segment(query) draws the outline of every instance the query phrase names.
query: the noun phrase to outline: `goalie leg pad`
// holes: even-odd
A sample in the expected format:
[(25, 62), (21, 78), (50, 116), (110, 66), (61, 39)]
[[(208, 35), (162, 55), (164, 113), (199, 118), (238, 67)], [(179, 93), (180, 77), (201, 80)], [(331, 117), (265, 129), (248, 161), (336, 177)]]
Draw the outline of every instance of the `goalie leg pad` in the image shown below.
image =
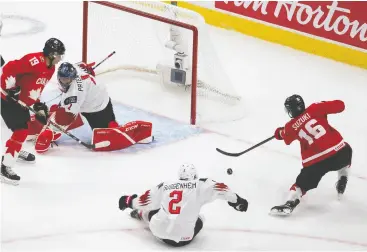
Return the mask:
[[(111, 151), (118, 150), (126, 148), (143, 140), (151, 138), (152, 130), (152, 125), (150, 122), (140, 121), (135, 121), (126, 124), (117, 128), (97, 128), (93, 130), (92, 144), (96, 145), (95, 151)], [(100, 144), (108, 142), (109, 143), (106, 147), (106, 144)]]
[(38, 136), (36, 140), (35, 149), (37, 153), (43, 153), (47, 151), (51, 145), (52, 142), (54, 137), (54, 134), (52, 130), (47, 128), (47, 129), (41, 132)]
[[(42, 130), (44, 126), (44, 125), (37, 120), (36, 121), (35, 115), (32, 115), (30, 120), (28, 123), (28, 129), (29, 133), (27, 137), (27, 140), (33, 140), (37, 138), (37, 136)], [(70, 130), (83, 126), (83, 123), (84, 124), (80, 115), (80, 113), (73, 122), (68, 126), (67, 130)], [(54, 137), (53, 141), (57, 141), (61, 136), (62, 135), (61, 132), (54, 132)]]
[(153, 139), (152, 134), (152, 124), (151, 122), (141, 121), (134, 121), (128, 123), (121, 127), (125, 128), (126, 132), (130, 137), (134, 139), (136, 143), (148, 143), (152, 142)]

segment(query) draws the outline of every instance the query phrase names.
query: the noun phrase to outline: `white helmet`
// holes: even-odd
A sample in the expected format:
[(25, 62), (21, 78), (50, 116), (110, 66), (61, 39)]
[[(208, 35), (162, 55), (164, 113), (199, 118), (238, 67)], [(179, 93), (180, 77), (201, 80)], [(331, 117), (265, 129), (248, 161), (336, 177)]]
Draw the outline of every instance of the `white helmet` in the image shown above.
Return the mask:
[(180, 166), (179, 173), (178, 173), (180, 181), (181, 180), (193, 180), (197, 179), (197, 171), (194, 165), (192, 164), (185, 163)]

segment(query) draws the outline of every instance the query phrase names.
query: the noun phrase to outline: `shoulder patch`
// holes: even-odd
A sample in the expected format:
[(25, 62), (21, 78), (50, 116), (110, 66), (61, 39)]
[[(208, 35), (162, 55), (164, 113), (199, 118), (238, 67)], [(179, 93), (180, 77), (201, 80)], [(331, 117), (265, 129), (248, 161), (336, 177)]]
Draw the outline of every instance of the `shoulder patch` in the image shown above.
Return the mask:
[(74, 103), (77, 103), (77, 96), (71, 96), (69, 97), (64, 100), (64, 104), (66, 105)]

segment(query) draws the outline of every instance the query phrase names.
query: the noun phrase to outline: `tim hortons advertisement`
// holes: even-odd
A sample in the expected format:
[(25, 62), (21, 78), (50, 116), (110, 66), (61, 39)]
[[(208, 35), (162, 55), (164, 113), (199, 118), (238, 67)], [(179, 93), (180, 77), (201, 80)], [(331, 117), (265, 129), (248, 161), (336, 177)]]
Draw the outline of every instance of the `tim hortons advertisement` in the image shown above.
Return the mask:
[(363, 49), (367, 51), (367, 1), (298, 1), (268, 1), (215, 1), (215, 8), (234, 13), (273, 24), (335, 41)]

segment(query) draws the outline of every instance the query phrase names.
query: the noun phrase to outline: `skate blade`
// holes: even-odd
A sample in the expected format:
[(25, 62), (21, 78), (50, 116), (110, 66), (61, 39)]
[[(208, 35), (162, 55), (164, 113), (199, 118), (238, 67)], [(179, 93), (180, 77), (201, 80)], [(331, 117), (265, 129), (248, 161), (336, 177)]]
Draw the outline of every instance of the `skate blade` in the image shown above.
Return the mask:
[(338, 193), (338, 199), (339, 201), (343, 199), (343, 194)]
[(1, 183), (9, 184), (12, 185), (16, 186), (19, 185), (19, 181), (13, 180), (11, 180), (3, 176), (1, 176)]
[(276, 209), (271, 209), (269, 213), (270, 215), (275, 216), (287, 216), (291, 215), (292, 211), (288, 210), (284, 211), (280, 211)]
[(36, 162), (36, 160), (32, 161), (27, 161), (23, 159), (19, 158), (15, 161), (22, 163), (31, 164), (37, 163)]

